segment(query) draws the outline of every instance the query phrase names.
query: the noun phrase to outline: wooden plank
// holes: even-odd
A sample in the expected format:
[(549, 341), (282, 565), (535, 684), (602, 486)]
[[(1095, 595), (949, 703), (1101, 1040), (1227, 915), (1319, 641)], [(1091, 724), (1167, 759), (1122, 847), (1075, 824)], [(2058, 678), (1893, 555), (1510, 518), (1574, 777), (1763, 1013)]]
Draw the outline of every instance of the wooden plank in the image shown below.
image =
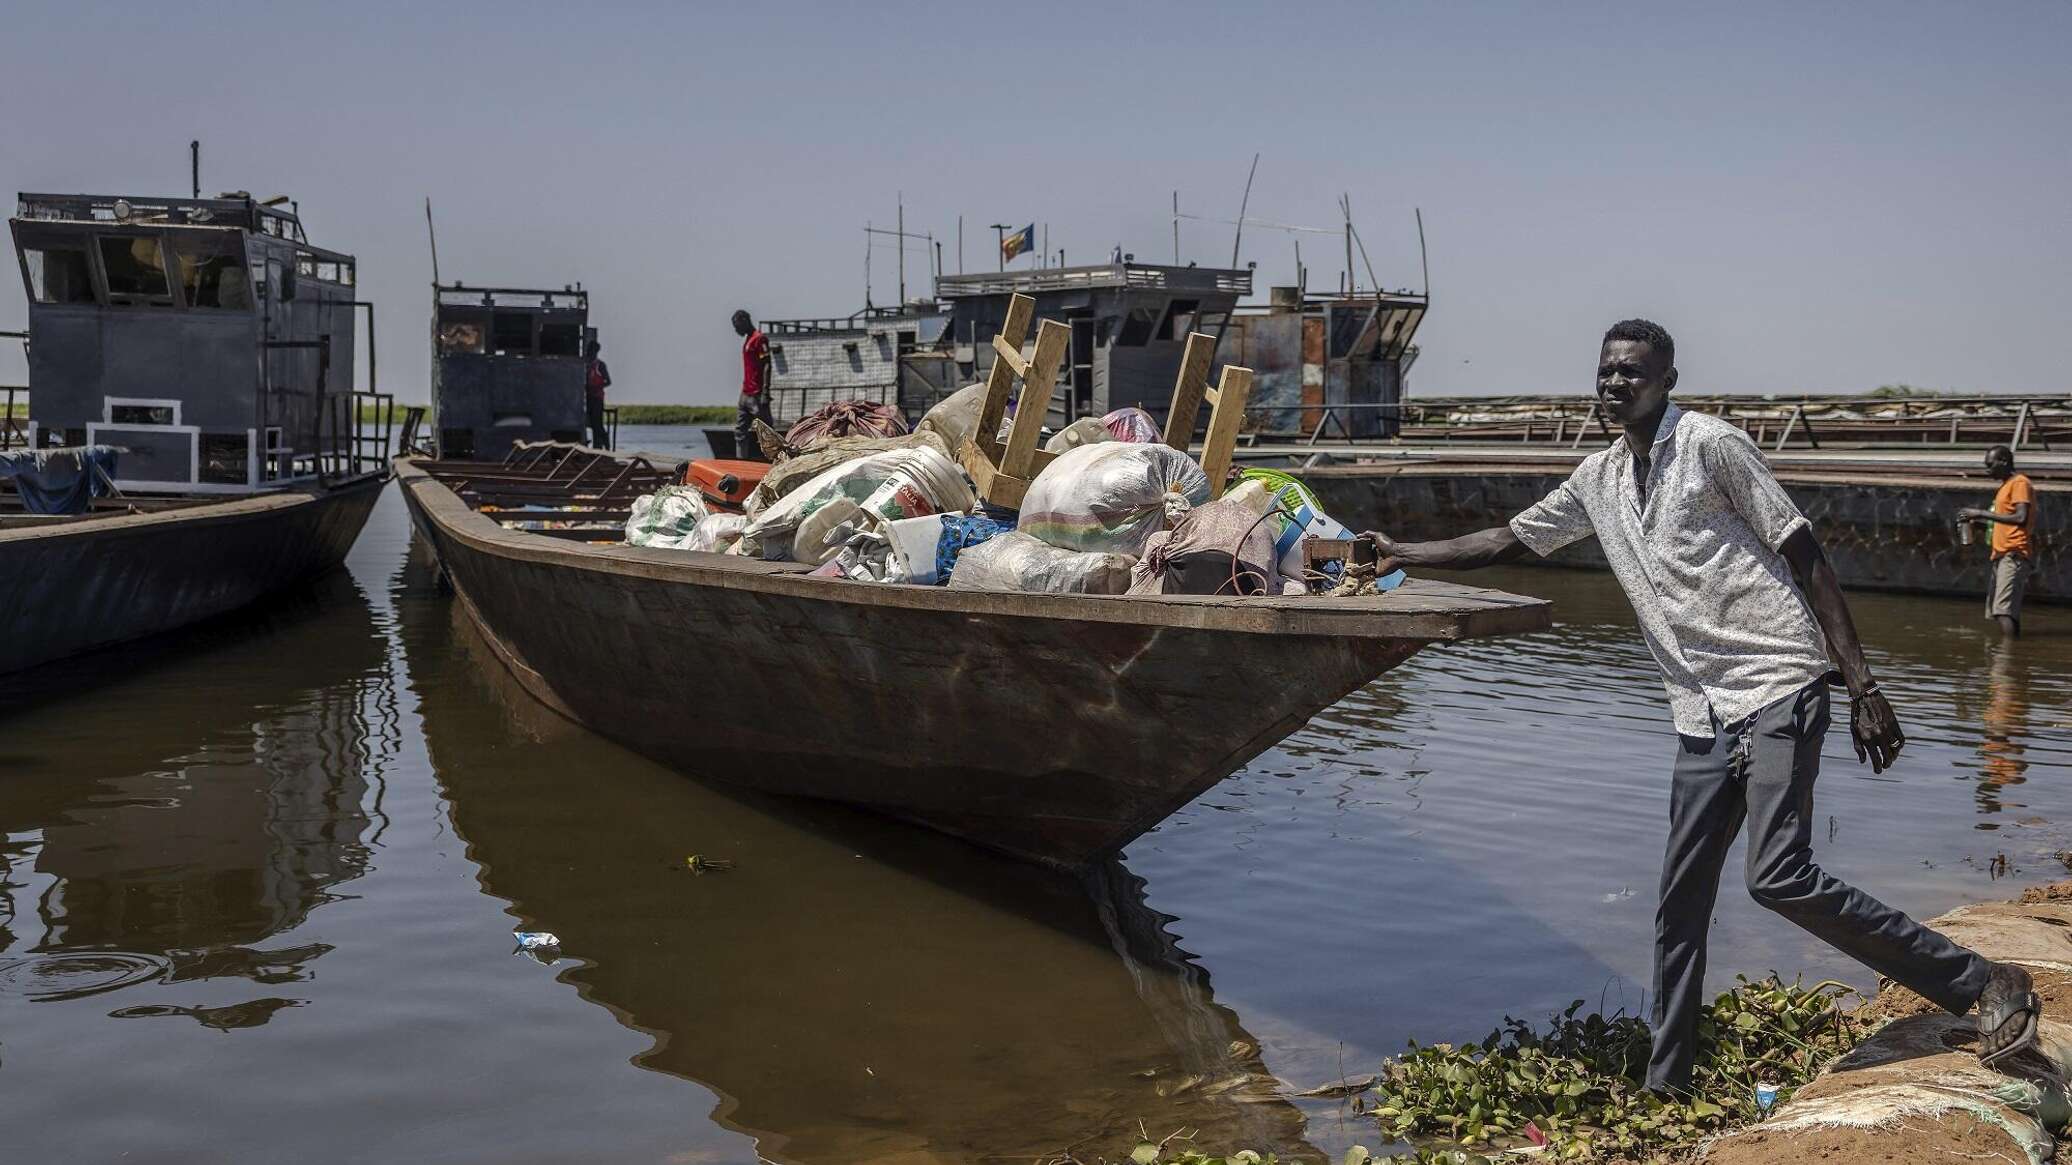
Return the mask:
[[(991, 449), (996, 443), (995, 437), (1005, 413), (1008, 397), (1016, 374), (1013, 368), (996, 359), (992, 363), (988, 374), (986, 395), (975, 430), (981, 450)], [(1032, 297), (1017, 294), (1011, 297), (1006, 317), (996, 340), (1003, 340), (1012, 348), (1018, 351), (1026, 338), (1035, 307)]]
[(1201, 465), (1209, 480), (1210, 495), (1212, 500), (1222, 495), (1255, 374), (1252, 369), (1225, 365), (1204, 443)]
[(1039, 437), (1055, 392), (1057, 374), (1070, 340), (1070, 327), (1053, 320), (1044, 320), (1040, 326), (1034, 354), (1028, 364), (1013, 424), (999, 468), (1007, 476), (1033, 480), (1033, 465)]
[(1165, 444), (1184, 452), (1189, 450), (1199, 409), (1207, 384), (1216, 345), (1214, 337), (1196, 331), (1188, 336), (1167, 417), (1164, 434)]
[(994, 335), (992, 343), (998, 361), (1004, 361), (1016, 376), (1027, 377), (1028, 366), (1017, 347), (1010, 345), (1002, 336)]

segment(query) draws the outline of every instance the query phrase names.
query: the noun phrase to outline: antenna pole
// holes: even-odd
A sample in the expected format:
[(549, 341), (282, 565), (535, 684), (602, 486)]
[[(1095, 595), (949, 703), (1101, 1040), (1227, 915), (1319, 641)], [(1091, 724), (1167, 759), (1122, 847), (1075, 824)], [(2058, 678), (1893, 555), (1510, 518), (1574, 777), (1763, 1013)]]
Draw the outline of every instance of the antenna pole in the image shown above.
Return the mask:
[(1357, 288), (1356, 276), (1352, 261), (1353, 252), (1352, 231), (1349, 203), (1349, 195), (1341, 193), (1341, 208), (1343, 220), (1343, 226), (1346, 272), (1352, 291), (1356, 292)]
[(440, 284), (440, 280), (438, 256), (436, 245), (436, 236), (431, 203), (428, 195), (425, 200), (425, 209), (435, 288)]
[(199, 167), (200, 145), (198, 139), (190, 141), (192, 198), (200, 199), (201, 187), (199, 176)]
[(964, 226), (963, 217), (960, 213), (957, 222), (957, 250), (960, 276), (965, 273), (964, 260)]
[(1176, 188), (1172, 193), (1172, 203), (1173, 265), (1180, 266), (1179, 217), (1177, 194)]
[(903, 191), (896, 193), (897, 203), (896, 229), (898, 241), (899, 298), (896, 306), (903, 308), (907, 301), (904, 268), (905, 238), (903, 208)]
[(1428, 303), (1430, 297), (1428, 255), (1426, 250), (1425, 235), (1422, 221), (1421, 208), (1414, 208), (1418, 230), (1420, 245), (1420, 255), (1424, 286), (1424, 293)]
[(1248, 208), (1249, 194), (1256, 171), (1259, 155), (1256, 151), (1245, 186), (1234, 237), (1232, 258), (1230, 266), (1234, 269), (1238, 264), (1243, 225), (1246, 209)]

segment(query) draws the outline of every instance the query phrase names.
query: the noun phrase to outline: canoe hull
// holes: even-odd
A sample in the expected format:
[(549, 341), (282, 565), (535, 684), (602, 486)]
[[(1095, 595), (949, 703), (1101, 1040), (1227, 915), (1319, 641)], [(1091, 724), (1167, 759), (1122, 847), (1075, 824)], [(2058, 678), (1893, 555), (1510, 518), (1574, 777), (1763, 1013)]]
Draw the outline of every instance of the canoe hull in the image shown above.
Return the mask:
[(327, 491), (247, 498), (187, 509), (98, 519), (41, 530), (0, 530), (0, 674), (80, 653), (181, 628), (232, 611), (340, 564), (361, 531), (384, 482), (378, 477)]
[[(418, 528), (489, 645), (532, 694), (587, 727), (688, 774), (764, 792), (838, 800), (896, 816), (1026, 859), (1075, 870), (1114, 852), (1345, 695), (1408, 658), (1430, 638), (1243, 633), (1153, 619), (1083, 617), (1078, 611), (1126, 612), (1116, 603), (1027, 603), (1028, 596), (981, 597), (991, 611), (956, 605), (965, 597), (759, 573), (760, 564), (640, 551), (608, 552), (504, 532), (427, 476), (403, 474), (404, 490)], [(1518, 617), (1545, 622), (1536, 607)]]

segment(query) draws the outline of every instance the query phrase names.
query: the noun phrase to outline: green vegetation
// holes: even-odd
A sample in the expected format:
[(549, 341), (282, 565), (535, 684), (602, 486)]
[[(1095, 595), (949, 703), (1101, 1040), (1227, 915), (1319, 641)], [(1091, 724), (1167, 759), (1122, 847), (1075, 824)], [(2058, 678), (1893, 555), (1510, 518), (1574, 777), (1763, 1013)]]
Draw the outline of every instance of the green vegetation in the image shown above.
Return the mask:
[(1841, 983), (1785, 984), (1773, 979), (1750, 983), (1745, 978), (1707, 1007), (1700, 1020), (1700, 1047), (1691, 1100), (1667, 1101), (1643, 1087), (1651, 1036), (1644, 1020), (1630, 1016), (1581, 1015), (1579, 1000), (1541, 1030), (1511, 1018), (1479, 1045), (1417, 1047), (1388, 1064), (1364, 1106), (1389, 1136), (1446, 1145), (1431, 1161), (1479, 1163), (1474, 1148), (1526, 1144), (1535, 1129), (1557, 1160), (1585, 1160), (1611, 1155), (1646, 1160), (1673, 1159), (1694, 1150), (1703, 1137), (1760, 1119), (1757, 1084), (1774, 1086), (1779, 1104), (1832, 1060), (1859, 1043), (1866, 1029), (1841, 1006), (1855, 994)]
[[(1580, 999), (1541, 1028), (1509, 1018), (1479, 1044), (1417, 1046), (1387, 1063), (1366, 1094), (1353, 1097), (1354, 1111), (1373, 1116), (1384, 1142), (1409, 1141), (1417, 1146), (1412, 1157), (1379, 1158), (1360, 1145), (1346, 1152), (1344, 1165), (1385, 1161), (1421, 1165), (1497, 1165), (1515, 1149), (1543, 1143), (1542, 1159), (1568, 1161), (1669, 1162), (1687, 1159), (1708, 1136), (1760, 1120), (1766, 1110), (1757, 1099), (1758, 1084), (1774, 1088), (1777, 1105), (1861, 1040), (1871, 1027), (1844, 1008), (1857, 994), (1843, 983), (1827, 981), (1811, 985), (1742, 979), (1703, 1011), (1693, 1097), (1686, 1101), (1665, 1100), (1644, 1088), (1650, 1036), (1646, 1022), (1635, 1016), (1583, 1014)], [(1247, 1150), (1216, 1157), (1195, 1148), (1184, 1130), (1156, 1143), (1146, 1138), (1128, 1158), (1133, 1165), (1276, 1165), (1274, 1156)]]
[(736, 407), (732, 405), (681, 405), (623, 404), (617, 406), (619, 420), (622, 425), (703, 425), (732, 424), (736, 415)]
[[(628, 404), (616, 406), (621, 425), (703, 425), (732, 424), (736, 411), (734, 406), (710, 406)], [(379, 406), (364, 403), (359, 410), (359, 421), (364, 424), (378, 423)], [(392, 406), (392, 423), (400, 424), (409, 408), (420, 407), (398, 402)], [(17, 405), (19, 415), (26, 416), (26, 405)]]
[(1883, 399), (1936, 397), (1943, 394), (1941, 390), (1920, 387), (1901, 383), (1884, 385), (1868, 393), (1870, 397)]

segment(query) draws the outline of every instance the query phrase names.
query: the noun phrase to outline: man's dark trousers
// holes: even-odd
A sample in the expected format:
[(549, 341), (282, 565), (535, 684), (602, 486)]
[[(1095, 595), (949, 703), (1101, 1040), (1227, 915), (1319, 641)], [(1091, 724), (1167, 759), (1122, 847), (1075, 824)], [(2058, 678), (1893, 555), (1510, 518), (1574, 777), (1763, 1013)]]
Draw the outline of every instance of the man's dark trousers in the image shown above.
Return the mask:
[(605, 405), (603, 399), (593, 397), (586, 400), (586, 425), (589, 431), (590, 443), (593, 448), (604, 449), (609, 448), (609, 433), (605, 416)]
[(1684, 736), (1674, 771), (1669, 832), (1658, 905), (1649, 1086), (1658, 1090), (1687, 1091), (1696, 1053), (1696, 1024), (1703, 997), (1707, 937), (1726, 851), (1745, 818), (1748, 825), (1746, 880), (1751, 897), (1839, 950), (1957, 1015), (1969, 1010), (1989, 981), (1988, 961), (1820, 870), (1811, 853), (1812, 794), (1829, 717), (1829, 692), (1823, 681), (1773, 703), (1740, 722), (1716, 727), (1712, 739)]
[(741, 393), (737, 405), (737, 418), (735, 426), (737, 448), (736, 457), (745, 460), (763, 460), (754, 432), (753, 422), (759, 419), (765, 424), (774, 426), (767, 391), (754, 394)]

